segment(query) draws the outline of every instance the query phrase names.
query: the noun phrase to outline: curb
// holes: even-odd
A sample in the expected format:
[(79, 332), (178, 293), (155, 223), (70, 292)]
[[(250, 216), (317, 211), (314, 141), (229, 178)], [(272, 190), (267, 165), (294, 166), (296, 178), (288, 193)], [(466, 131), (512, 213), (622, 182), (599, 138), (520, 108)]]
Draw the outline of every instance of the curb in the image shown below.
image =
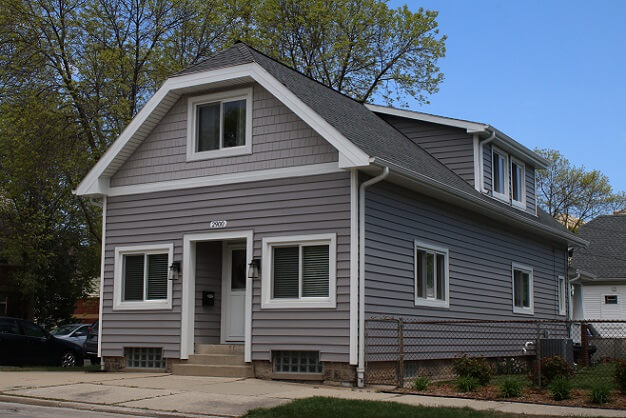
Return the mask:
[(0, 402), (22, 404), (35, 406), (50, 407), (65, 408), (85, 411), (96, 412), (120, 414), (132, 416), (167, 418), (185, 417), (190, 418), (224, 417), (223, 415), (203, 415), (186, 413), (134, 408), (130, 407), (116, 406), (79, 402), (55, 400), (23, 396), (0, 394)]

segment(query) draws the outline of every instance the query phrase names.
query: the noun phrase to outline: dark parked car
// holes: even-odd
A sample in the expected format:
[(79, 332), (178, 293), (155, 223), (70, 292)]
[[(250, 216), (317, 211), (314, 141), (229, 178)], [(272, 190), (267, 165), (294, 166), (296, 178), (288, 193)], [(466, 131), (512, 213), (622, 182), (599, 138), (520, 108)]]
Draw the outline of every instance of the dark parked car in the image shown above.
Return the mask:
[(99, 323), (95, 321), (89, 329), (87, 337), (83, 345), (83, 350), (85, 358), (89, 359), (92, 364), (100, 364), (100, 359), (98, 356), (98, 337)]
[(54, 337), (36, 324), (24, 320), (7, 317), (0, 317), (0, 364), (5, 365), (23, 366), (30, 365), (46, 365), (67, 367), (82, 366), (83, 362), (82, 348), (75, 343)]

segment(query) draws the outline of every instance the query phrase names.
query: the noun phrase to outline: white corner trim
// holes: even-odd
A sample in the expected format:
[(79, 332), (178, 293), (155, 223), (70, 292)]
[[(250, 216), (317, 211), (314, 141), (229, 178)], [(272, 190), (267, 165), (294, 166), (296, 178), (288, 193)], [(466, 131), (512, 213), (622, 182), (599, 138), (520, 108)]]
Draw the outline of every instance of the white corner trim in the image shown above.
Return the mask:
[[(414, 302), (415, 306), (435, 307), (444, 308), (449, 308), (450, 304), (449, 303), (450, 298), (449, 289), (450, 276), (449, 275), (449, 249), (438, 245), (418, 240), (414, 240), (414, 246), (413, 250), (414, 260)], [(430, 251), (444, 255), (445, 265), (444, 272), (445, 276), (444, 280), (445, 296), (444, 300), (437, 299), (419, 298), (417, 295), (417, 280), (418, 274), (417, 251), (421, 249), (422, 250)]]
[[(236, 230), (234, 231), (221, 231), (187, 234), (183, 235), (183, 262), (181, 314), (181, 326), (180, 359), (188, 359), (190, 354), (194, 354), (195, 300), (195, 287), (196, 243), (203, 241), (212, 241), (238, 239), (246, 239), (246, 256), (248, 265), (253, 259), (253, 238), (254, 234), (252, 230)], [(252, 350), (251, 338), (252, 334), (252, 296), (253, 284), (252, 279), (247, 278), (246, 287), (245, 306), (246, 304), (244, 331), (244, 362), (250, 362)]]
[(81, 182), (75, 191), (76, 195), (95, 195), (103, 193), (98, 182), (109, 166), (120, 154), (148, 119), (152, 113), (166, 98), (178, 97), (183, 93), (209, 88), (211, 84), (224, 81), (249, 78), (257, 82), (277, 98), (339, 151), (341, 161), (347, 168), (350, 163), (353, 167), (370, 165), (370, 156), (360, 149), (323, 118), (314, 111), (292, 92), (257, 63), (246, 64), (174, 77), (167, 79), (158, 91), (150, 98), (146, 104), (109, 148), (98, 162)]
[(474, 174), (474, 187), (476, 191), (482, 192), (481, 187), (483, 184), (482, 173), (481, 166), (482, 168), (481, 159), (485, 157), (480, 154), (480, 141), (479, 136), (476, 132), (473, 136), (473, 140)]
[[(558, 289), (557, 293), (558, 301), (559, 315), (565, 316), (567, 312), (568, 297), (568, 286), (567, 281), (564, 275), (558, 275), (557, 278), (557, 283)], [(561, 280), (563, 284), (563, 287), (561, 287)]]
[[(261, 305), (261, 309), (294, 309), (317, 308), (336, 308), (336, 258), (337, 252), (336, 233), (329, 233), (327, 234), (319, 234), (288, 236), (266, 237), (262, 239), (262, 263), (261, 274), (262, 278)], [(305, 244), (309, 245), (320, 244), (329, 244), (329, 297), (305, 297), (297, 299), (276, 299), (272, 298), (272, 246), (279, 245), (287, 245), (291, 244), (296, 245)]]
[(115, 247), (114, 278), (114, 286), (113, 311), (138, 310), (172, 310), (172, 281), (168, 277), (167, 294), (167, 299), (161, 300), (127, 301), (122, 301), (123, 275), (123, 264), (122, 259), (125, 254), (147, 254), (168, 252), (168, 267), (173, 263), (173, 243), (167, 244), (141, 245), (134, 246)]
[(359, 266), (358, 259), (359, 243), (358, 236), (359, 232), (358, 215), (358, 192), (359, 184), (358, 179), (359, 173), (357, 168), (351, 169), (350, 186), (350, 318), (350, 329), (349, 336), (350, 340), (349, 353), (349, 361), (352, 366), (358, 364), (358, 284)]
[[(187, 130), (186, 153), (187, 161), (193, 161), (244, 155), (252, 153), (252, 117), (253, 89), (250, 87), (245, 89), (229, 90), (222, 92), (189, 97), (188, 101), (187, 110)], [(225, 103), (238, 100), (245, 100), (246, 104), (245, 137), (245, 144), (241, 146), (226, 148), (221, 148), (209, 151), (195, 151), (196, 147), (197, 109), (199, 105), (215, 102)], [(222, 121), (223, 115), (220, 111), (220, 143), (222, 142), (223, 130)]]
[[(103, 307), (104, 281), (105, 264), (106, 246), (107, 201), (107, 197), (103, 195), (102, 216), (101, 248), (101, 259), (100, 282), (99, 297), (98, 340), (97, 353), (99, 358), (102, 356), (102, 329)], [(100, 362), (103, 367), (105, 362)]]
[(300, 177), (343, 172), (344, 170), (339, 168), (336, 162), (335, 162), (271, 169), (231, 173), (211, 176), (195, 177), (183, 179), (141, 184), (126, 186), (111, 187), (106, 194), (109, 196), (120, 196), (165, 191), (189, 189), (194, 188), (236, 184), (276, 179)]
[[(512, 262), (511, 275), (512, 295), (512, 301), (513, 313), (520, 314), (530, 315), (534, 315), (534, 276), (533, 267), (526, 265), (520, 263)], [(529, 308), (515, 307), (515, 276), (514, 274), (516, 270), (525, 272), (529, 274), (529, 284), (530, 290), (529, 294), (530, 300), (530, 304)]]

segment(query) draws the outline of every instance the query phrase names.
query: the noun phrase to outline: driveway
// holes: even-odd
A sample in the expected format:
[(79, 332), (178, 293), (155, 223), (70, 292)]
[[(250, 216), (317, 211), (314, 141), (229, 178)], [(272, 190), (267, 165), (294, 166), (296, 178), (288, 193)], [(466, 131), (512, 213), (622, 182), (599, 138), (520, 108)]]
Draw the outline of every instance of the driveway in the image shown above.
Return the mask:
[(56, 406), (76, 408), (104, 413), (120, 413), (129, 415), (152, 416), (167, 414), (190, 416), (237, 416), (245, 414), (248, 410), (259, 407), (273, 407), (295, 399), (320, 396), (400, 402), (415, 405), (468, 407), (484, 410), (491, 409), (511, 413), (522, 413), (545, 416), (625, 416), (624, 411), (615, 411), (487, 401), (482, 401), (385, 393), (372, 390), (354, 390), (349, 388), (249, 379), (182, 376), (158, 373), (39, 372), (0, 372), (0, 402), (15, 402), (35, 404), (41, 406)]

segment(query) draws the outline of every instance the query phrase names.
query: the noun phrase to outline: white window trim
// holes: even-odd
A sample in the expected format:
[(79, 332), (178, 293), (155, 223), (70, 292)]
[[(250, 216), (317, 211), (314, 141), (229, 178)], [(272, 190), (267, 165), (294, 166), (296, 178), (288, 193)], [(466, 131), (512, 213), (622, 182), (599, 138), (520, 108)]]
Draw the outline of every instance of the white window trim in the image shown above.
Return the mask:
[[(187, 125), (187, 148), (186, 153), (187, 161), (193, 161), (250, 154), (252, 152), (252, 87), (242, 89), (191, 97), (188, 100)], [(246, 102), (245, 143), (243, 146), (239, 146), (206, 151), (196, 151), (196, 132), (197, 124), (196, 122), (198, 106), (209, 103), (218, 102), (222, 103), (244, 99)], [(220, 112), (220, 143), (222, 140), (222, 112)]]
[(168, 253), (168, 268), (173, 263), (173, 244), (157, 244), (155, 245), (148, 245), (121, 247), (115, 247), (115, 253), (114, 276), (114, 299), (113, 310), (168, 310), (172, 309), (172, 282), (168, 276), (167, 293), (167, 299), (160, 300), (126, 301), (122, 301), (123, 277), (123, 256), (131, 254), (149, 254)]
[[(415, 306), (421, 306), (434, 307), (449, 308), (449, 300), (450, 296), (449, 287), (449, 283), (450, 279), (449, 274), (449, 249), (420, 241), (415, 239), (414, 244), (414, 300)], [(445, 256), (445, 277), (444, 281), (445, 293), (445, 299), (442, 300), (429, 298), (422, 298), (418, 297), (417, 281), (418, 274), (417, 270), (418, 266), (417, 259), (417, 250), (424, 250), (442, 254)]]
[(509, 169), (511, 181), (511, 187), (514, 188), (512, 183), (513, 179), (512, 173), (513, 173), (512, 165), (515, 164), (521, 167), (521, 182), (520, 187), (521, 197), (521, 201), (516, 201), (513, 197), (513, 193), (511, 189), (511, 198), (512, 206), (521, 209), (526, 210), (526, 168), (525, 163), (515, 157), (511, 156), (510, 158)]
[[(497, 198), (504, 201), (509, 202), (509, 175), (510, 177), (509, 157), (507, 153), (496, 147), (492, 145), (491, 166), (491, 183), (492, 195)], [(494, 166), (495, 162), (493, 156), (494, 152), (498, 154), (505, 160), (503, 166), (505, 170), (503, 179), (504, 185), (504, 193), (500, 193), (495, 191), (495, 173)]]
[[(513, 262), (511, 271), (512, 297), (512, 301), (513, 313), (530, 315), (534, 315), (534, 277), (533, 268), (530, 266)], [(529, 284), (530, 290), (529, 294), (530, 300), (530, 305), (528, 308), (520, 307), (515, 306), (515, 284), (514, 286), (515, 277), (514, 273), (517, 270), (529, 273)]]
[[(290, 309), (313, 308), (336, 308), (336, 234), (331, 234), (321, 234), (294, 236), (268, 237), (262, 239), (262, 266), (261, 270), (262, 280), (262, 292), (261, 309)], [(289, 245), (291, 244), (296, 245), (304, 244), (308, 245), (323, 244), (329, 244), (329, 297), (310, 297), (295, 299), (272, 299), (272, 247), (276, 245)]]
[[(558, 299), (559, 315), (566, 316), (567, 294), (567, 284), (566, 280), (564, 276), (558, 276), (557, 280), (558, 290), (557, 295)], [(563, 283), (563, 286), (560, 285)]]

